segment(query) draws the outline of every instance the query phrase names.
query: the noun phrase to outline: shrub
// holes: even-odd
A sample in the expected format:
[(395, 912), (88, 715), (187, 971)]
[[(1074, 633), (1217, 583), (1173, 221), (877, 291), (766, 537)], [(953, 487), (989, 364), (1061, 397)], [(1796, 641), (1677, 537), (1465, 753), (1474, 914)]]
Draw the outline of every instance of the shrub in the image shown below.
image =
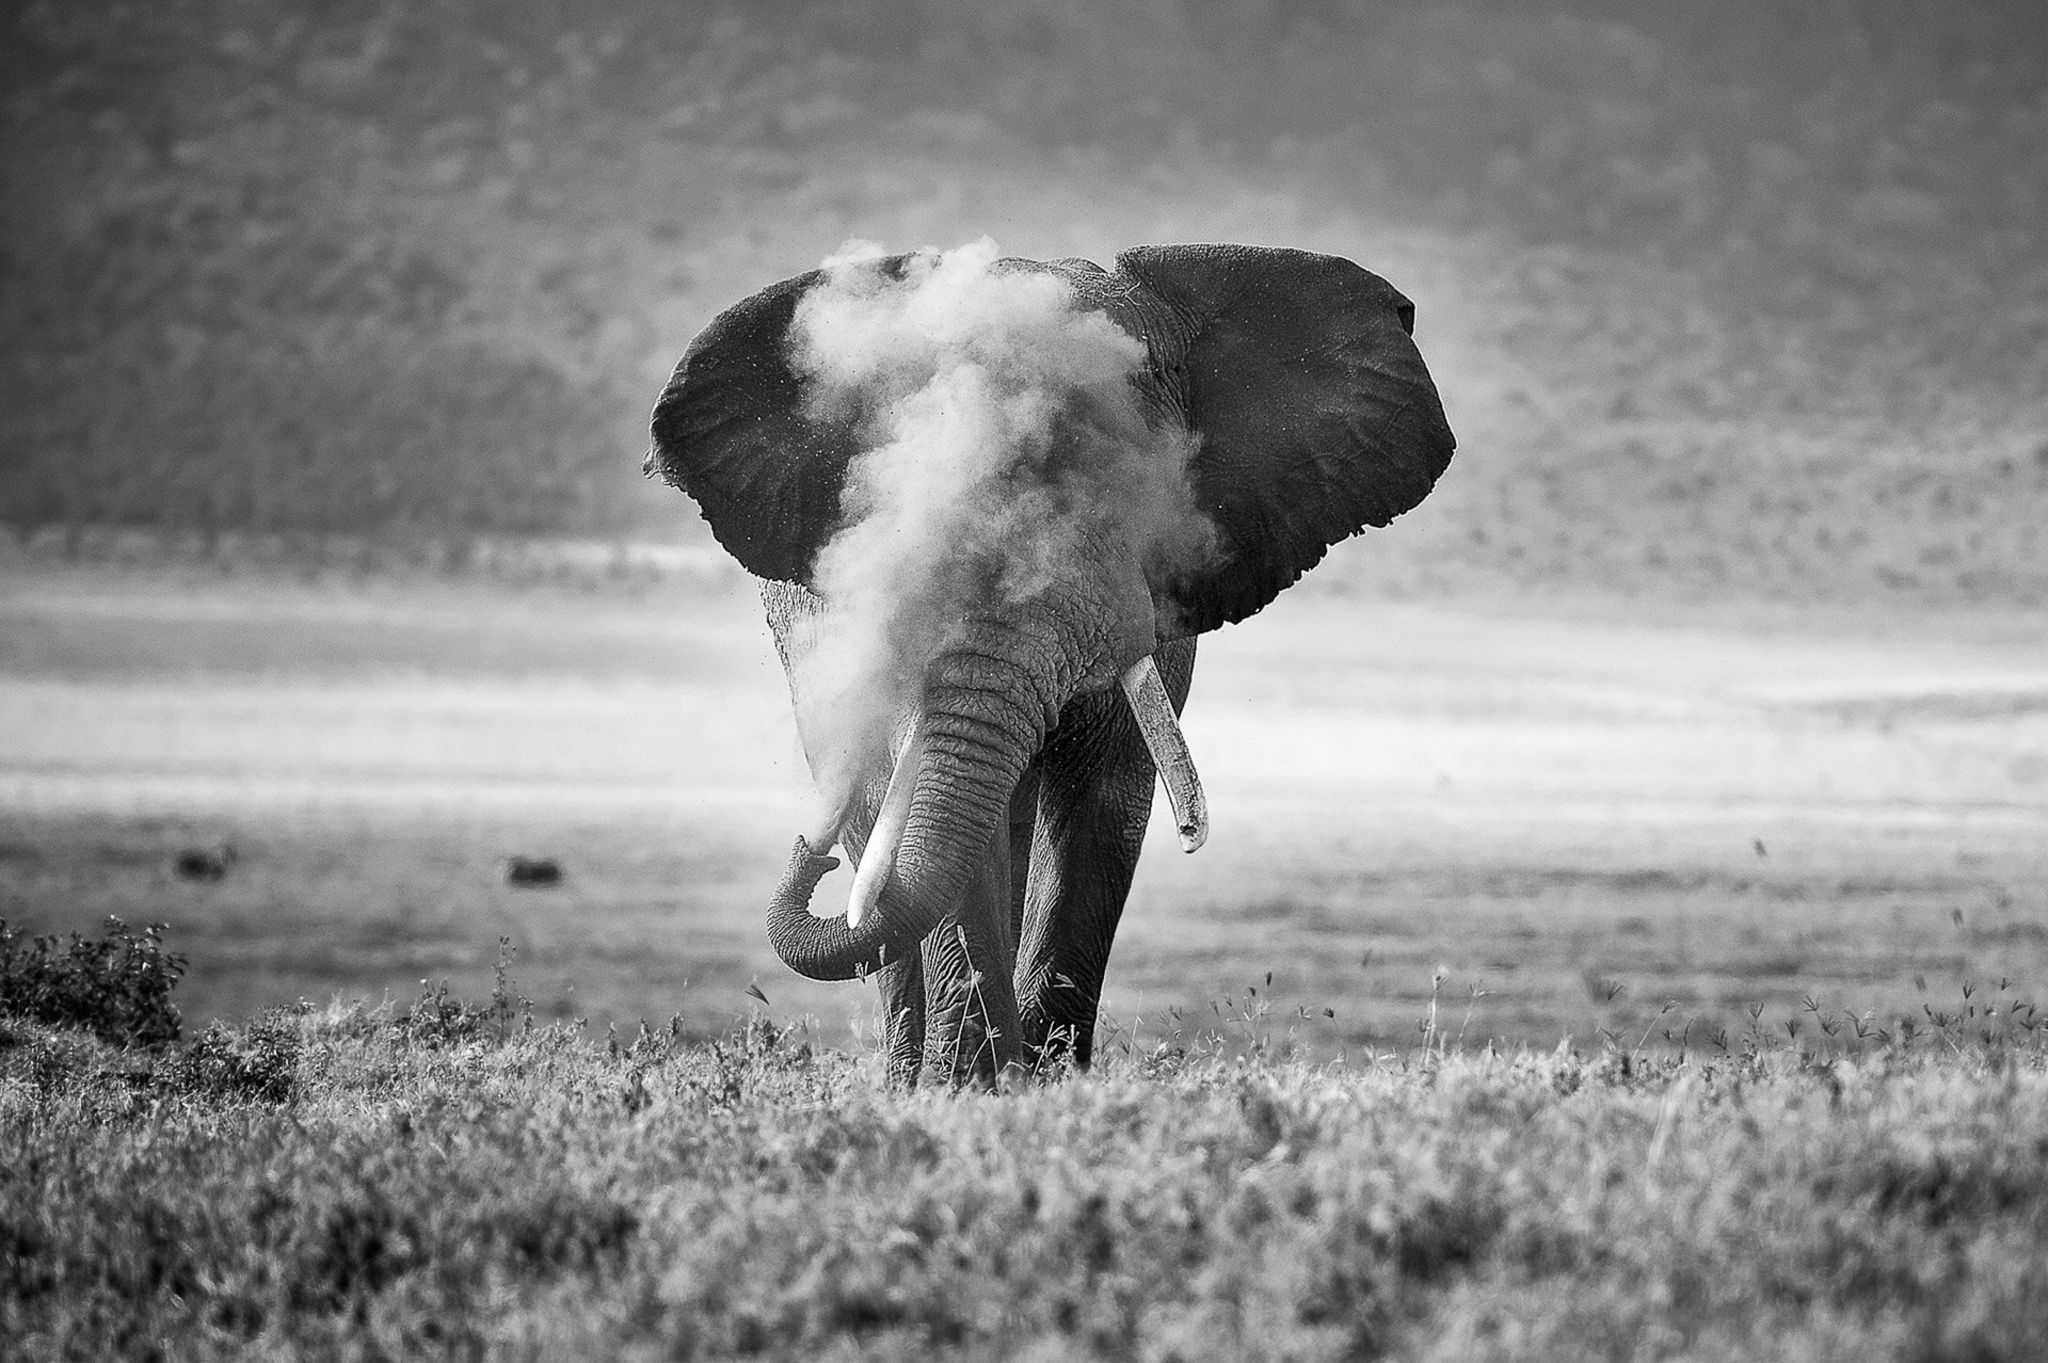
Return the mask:
[(240, 1035), (214, 1022), (179, 1055), (157, 1071), (156, 1080), (161, 1087), (217, 1103), (240, 1101), (282, 1103), (290, 1101), (297, 1091), (297, 1063), (303, 1046), (295, 1023), (289, 1015), (274, 1012), (254, 1021)]
[(55, 936), (26, 939), (0, 919), (0, 1011), (50, 1025), (86, 1030), (114, 1044), (160, 1044), (178, 1039), (182, 1019), (170, 996), (186, 965), (185, 958), (162, 949), (167, 924), (151, 924), (138, 931), (110, 915), (100, 937), (90, 939), (74, 932), (67, 947)]
[(474, 1041), (505, 1041), (513, 1034), (515, 1014), (521, 1019), (521, 1030), (532, 1030), (532, 1001), (521, 996), (515, 1009), (511, 965), (516, 950), (509, 937), (499, 937), (493, 992), (488, 1004), (476, 1004), (450, 997), (446, 980), (432, 986), (423, 978), (420, 993), (409, 1009), (392, 1020), (394, 1030), (413, 1041), (430, 1048), (459, 1045)]

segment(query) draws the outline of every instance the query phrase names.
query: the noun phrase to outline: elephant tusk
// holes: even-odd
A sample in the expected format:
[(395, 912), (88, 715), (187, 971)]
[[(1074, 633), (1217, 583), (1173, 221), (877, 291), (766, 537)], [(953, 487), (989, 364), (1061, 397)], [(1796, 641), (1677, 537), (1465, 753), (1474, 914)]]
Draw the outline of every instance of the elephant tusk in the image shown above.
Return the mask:
[(1129, 668), (1121, 678), (1123, 690), (1165, 787), (1175, 819), (1183, 852), (1192, 853), (1203, 845), (1209, 832), (1206, 800), (1186, 742), (1153, 658), (1148, 655)]
[(846, 914), (848, 929), (857, 929), (880, 896), (892, 870), (914, 792), (917, 767), (923, 751), (922, 716), (915, 719), (894, 766), (886, 792), (857, 868)]

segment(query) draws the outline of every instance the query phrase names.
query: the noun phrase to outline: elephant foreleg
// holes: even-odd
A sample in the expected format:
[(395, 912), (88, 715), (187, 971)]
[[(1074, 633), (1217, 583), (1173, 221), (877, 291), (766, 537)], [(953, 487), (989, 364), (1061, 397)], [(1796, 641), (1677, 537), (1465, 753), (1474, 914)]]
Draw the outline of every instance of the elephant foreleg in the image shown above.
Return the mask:
[(913, 1087), (917, 1083), (925, 1045), (926, 1023), (926, 987), (921, 956), (915, 956), (886, 966), (873, 977), (879, 989), (882, 1018), (882, 1033), (887, 1079), (892, 1087)]
[(1024, 934), (1024, 921), (1032, 848), (1035, 839), (1040, 770), (1035, 758), (1027, 768), (1012, 798), (1008, 832), (1009, 844), (1010, 918), (1010, 937), (1013, 978), (1017, 951)]
[(1005, 1071), (1022, 1060), (1022, 1035), (1011, 971), (1015, 953), (1011, 933), (1012, 899), (1009, 840), (998, 835), (958, 910), (941, 923), (922, 945), (922, 969), (925, 985), (925, 1044), (922, 1082), (987, 1088), (994, 1087)]
[[(1037, 824), (1032, 849), (1016, 978), (1027, 1060), (1040, 1070), (1066, 1059), (1083, 1068), (1091, 1063), (1097, 1010), (1112, 943), (1132, 881), (1152, 804), (1156, 771), (1137, 724), (1121, 694), (1112, 692), (1080, 697), (1068, 705), (1040, 754)], [(1192, 678), (1195, 647), (1192, 639), (1162, 645), (1155, 658), (1176, 713), (1184, 705)]]

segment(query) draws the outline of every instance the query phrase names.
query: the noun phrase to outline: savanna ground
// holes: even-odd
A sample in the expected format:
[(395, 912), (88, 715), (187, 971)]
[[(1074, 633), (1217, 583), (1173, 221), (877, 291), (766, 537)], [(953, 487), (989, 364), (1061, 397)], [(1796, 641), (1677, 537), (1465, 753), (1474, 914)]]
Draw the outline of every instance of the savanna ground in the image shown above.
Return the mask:
[[(113, 1039), (19, 1014), (0, 1024), (0, 1355), (43, 1357), (1237, 1357), (2038, 1359), (2048, 1353), (2048, 1100), (2032, 1003), (2048, 977), (2048, 86), (2048, 24), (2027, 0), (1942, 9), (1897, 2), (1161, 4), (450, 4), (83, 1), (12, 8), (0, 60), (0, 518), (19, 532), (0, 553), (0, 913), (13, 937), (168, 922), (183, 1036)], [(636, 480), (644, 410), (684, 340), (719, 307), (857, 237), (946, 246), (987, 232), (1020, 255), (1097, 257), (1142, 240), (1254, 240), (1352, 255), (1409, 291), (1462, 450), (1436, 495), (1390, 530), (1345, 547), (1260, 617), (1205, 641), (1187, 727), (1216, 811), (1211, 844), (1189, 859), (1155, 838), (1111, 965), (1103, 1075), (1002, 1098), (887, 1095), (876, 1082), (866, 993), (795, 981), (767, 953), (759, 913), (803, 803), (783, 684), (749, 592), (675, 495)], [(227, 844), (236, 856), (218, 881), (179, 877), (176, 856)], [(513, 855), (558, 858), (559, 886), (507, 885)], [(507, 536), (587, 537), (530, 552)]]
[[(1252, 1007), (1276, 1010), (1310, 1055), (1361, 1054), (1410, 1041), (1431, 1011), (1466, 1044), (1730, 1037), (1752, 1025), (1814, 1027), (1810, 1008), (1894, 1020), (1959, 991), (2048, 981), (2048, 643), (2025, 612), (1861, 616), (1797, 609), (1696, 612), (1481, 601), (1391, 604), (1308, 587), (1204, 643), (1186, 727), (1212, 797), (1215, 836), (1192, 858), (1159, 840), (1140, 869), (1104, 1004), (1111, 1025), (1142, 1046)], [(807, 792), (779, 669), (747, 580), (709, 556), (637, 584), (330, 572), (295, 582), (203, 564), (82, 568), (17, 556), (0, 586), (1, 903), (21, 931), (91, 930), (104, 916), (169, 924), (192, 964), (180, 997), (195, 1023), (331, 996), (409, 999), (426, 979), (472, 997), (488, 989), (501, 936), (540, 1015), (714, 1037), (767, 999), (773, 1017), (815, 1016), (825, 1043), (856, 1046), (872, 1004), (867, 990), (798, 981), (767, 950), (760, 913)], [(177, 854), (227, 843), (237, 858), (215, 882), (178, 876)], [(508, 884), (510, 857), (555, 857), (566, 874), (553, 888)]]
[[(24, 1357), (796, 1357), (2035, 1358), (2047, 1342), (2048, 1092), (2033, 1001), (2048, 952), (2048, 645), (2025, 614), (1696, 610), (1508, 600), (1392, 604), (1307, 588), (1205, 645), (1187, 723), (1216, 811), (1210, 845), (1182, 859), (1165, 829), (1141, 871), (1110, 978), (1102, 1075), (1001, 1098), (890, 1095), (880, 1085), (865, 989), (802, 985), (767, 952), (758, 915), (803, 796), (783, 687), (746, 581), (710, 557), (536, 576), (302, 568), (297, 576), (163, 556), (144, 564), (11, 558), (0, 591), (0, 892), (15, 935), (168, 921), (184, 1040), (131, 1046), (22, 1019), (0, 1022), (0, 1330)], [(228, 844), (237, 854), (218, 881), (176, 875), (176, 854)], [(558, 887), (508, 886), (511, 855), (558, 857)]]

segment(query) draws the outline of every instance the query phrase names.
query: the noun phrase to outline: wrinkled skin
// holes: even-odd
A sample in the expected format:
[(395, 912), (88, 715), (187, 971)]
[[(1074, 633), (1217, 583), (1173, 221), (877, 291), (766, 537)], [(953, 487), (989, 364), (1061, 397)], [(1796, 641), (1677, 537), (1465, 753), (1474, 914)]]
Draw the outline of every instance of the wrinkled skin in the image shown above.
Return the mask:
[[(1150, 656), (1177, 712), (1191, 686), (1196, 633), (1250, 616), (1351, 532), (1391, 520), (1426, 496), (1455, 445), (1425, 366), (1409, 338), (1413, 305), (1376, 276), (1338, 258), (1246, 247), (1155, 247), (1124, 253), (1111, 273), (1084, 262), (1004, 262), (1066, 278), (1077, 301), (1144, 341), (1149, 362), (1135, 379), (1151, 422), (1177, 423), (1201, 440), (1189, 472), (1196, 502), (1219, 531), (1220, 550), (1200, 569), (1153, 581), (1130, 546), (1103, 540), (1027, 599), (983, 602), (925, 666), (915, 725), (919, 756), (892, 868), (863, 921), (814, 917), (807, 905), (828, 860), (801, 836), (769, 912), (770, 937), (785, 962), (812, 978), (873, 977), (882, 993), (891, 1079), (981, 1086), (1090, 1059), (1103, 974), (1138, 858), (1158, 773), (1117, 679)], [(834, 627), (833, 607), (811, 589), (816, 554), (841, 521), (840, 493), (858, 436), (807, 409), (786, 352), (793, 305), (822, 278), (814, 273), (769, 288), (724, 313), (693, 342), (656, 408), (648, 465), (697, 499), (721, 542), (758, 578), (803, 728), (808, 695), (796, 679), (810, 642)], [(837, 837), (841, 847), (861, 859), (890, 775), (876, 771)]]
[[(1154, 797), (1156, 769), (1123, 696), (1112, 687), (1069, 698), (1014, 780), (1005, 768), (988, 776), (982, 797), (1001, 799), (1001, 816), (947, 915), (914, 953), (872, 971), (882, 997), (888, 1072), (895, 1082), (974, 1080), (985, 1084), (1013, 1067), (1039, 1073), (1066, 1061), (1085, 1067), (1091, 1059), (1096, 1008), (1111, 946), (1134, 873)], [(987, 677), (988, 690), (967, 687), (933, 707), (992, 730), (1015, 728), (1008, 744), (1021, 752), (1034, 731), (1014, 714), (1014, 696), (1029, 683), (997, 674)], [(762, 582), (763, 605), (785, 660), (800, 643), (811, 617), (830, 616), (824, 601), (800, 586)], [(1193, 671), (1195, 639), (1162, 643), (1154, 654), (1176, 711), (1185, 703)], [(880, 793), (877, 789), (842, 838), (853, 857), (862, 856)]]

